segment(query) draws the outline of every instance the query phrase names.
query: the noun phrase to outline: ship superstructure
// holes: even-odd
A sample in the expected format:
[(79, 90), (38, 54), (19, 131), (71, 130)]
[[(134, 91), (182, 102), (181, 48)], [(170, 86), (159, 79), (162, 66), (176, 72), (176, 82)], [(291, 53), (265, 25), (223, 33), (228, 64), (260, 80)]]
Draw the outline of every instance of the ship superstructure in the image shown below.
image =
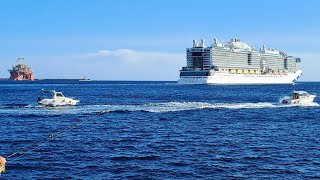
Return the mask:
[(9, 70), (10, 74), (10, 80), (34, 80), (33, 72), (31, 68), (32, 67), (30, 67), (24, 63), (24, 58), (18, 58), (16, 65), (13, 66), (12, 69)]
[(297, 65), (301, 60), (292, 56), (289, 56), (285, 53), (281, 51), (273, 49), (269, 49), (264, 46), (258, 51), (238, 39), (232, 39), (226, 44), (221, 43), (215, 38), (210, 47), (206, 47), (204, 39), (203, 38), (199, 44), (193, 39), (193, 47), (186, 49), (187, 66), (182, 68), (180, 71), (180, 78), (178, 83), (185, 84), (289, 84), (295, 82), (303, 72), (299, 69)]

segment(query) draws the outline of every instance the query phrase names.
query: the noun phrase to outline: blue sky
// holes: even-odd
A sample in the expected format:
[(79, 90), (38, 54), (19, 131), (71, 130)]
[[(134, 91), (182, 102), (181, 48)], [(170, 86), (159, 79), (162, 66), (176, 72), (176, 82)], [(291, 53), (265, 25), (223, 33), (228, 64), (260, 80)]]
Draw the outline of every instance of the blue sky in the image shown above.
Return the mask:
[(185, 48), (190, 47), (193, 39), (205, 38), (209, 44), (215, 37), (222, 41), (227, 41), (232, 38), (239, 38), (257, 49), (264, 45), (285, 51), (290, 55), (301, 57), (303, 61), (299, 66), (303, 71), (302, 81), (320, 81), (320, 44), (320, 20), (320, 1), (291, 1), (287, 0), (277, 1), (238, 1), (234, 0), (224, 1), (204, 0), (200, 1), (182, 0), (120, 0), (115, 1), (103, 0), (56, 0), (52, 1), (34, 0), (9, 0), (0, 2), (0, 77), (9, 77), (8, 70), (15, 62), (18, 57), (24, 57), (27, 64), (31, 65), (34, 69), (36, 78), (81, 78), (85, 76), (93, 79), (104, 80), (177, 80), (181, 66), (185, 66)]

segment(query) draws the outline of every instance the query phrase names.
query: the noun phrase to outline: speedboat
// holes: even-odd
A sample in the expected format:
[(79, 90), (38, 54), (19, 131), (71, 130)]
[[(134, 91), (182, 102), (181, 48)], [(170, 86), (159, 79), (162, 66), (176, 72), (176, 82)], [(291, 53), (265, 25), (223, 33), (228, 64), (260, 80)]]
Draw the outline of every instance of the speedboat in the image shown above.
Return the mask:
[(292, 97), (284, 99), (282, 101), (283, 104), (300, 104), (309, 103), (313, 102), (313, 101), (316, 96), (317, 95), (310, 94), (305, 91), (293, 91), (292, 96)]
[(54, 90), (41, 90), (45, 93), (50, 93), (52, 94), (52, 98), (50, 99), (44, 99), (39, 97), (37, 101), (37, 102), (39, 105), (55, 107), (56, 106), (74, 106), (81, 101), (71, 98), (65, 97), (62, 92), (57, 92)]

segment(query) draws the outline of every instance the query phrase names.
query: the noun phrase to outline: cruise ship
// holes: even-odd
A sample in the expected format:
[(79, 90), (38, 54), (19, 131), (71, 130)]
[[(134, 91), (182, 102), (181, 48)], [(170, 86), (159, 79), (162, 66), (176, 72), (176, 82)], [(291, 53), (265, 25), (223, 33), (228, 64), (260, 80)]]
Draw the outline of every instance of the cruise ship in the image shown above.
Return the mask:
[(302, 75), (302, 71), (298, 68), (297, 63), (301, 62), (301, 59), (288, 55), (284, 52), (274, 49), (266, 48), (264, 45), (259, 51), (243, 42), (238, 39), (232, 39), (227, 43), (220, 43), (218, 39), (214, 39), (210, 47), (206, 47), (204, 39), (203, 38), (199, 44), (193, 39), (193, 48), (186, 48), (186, 66), (180, 70), (180, 78), (177, 83), (184, 84), (290, 84), (295, 82)]

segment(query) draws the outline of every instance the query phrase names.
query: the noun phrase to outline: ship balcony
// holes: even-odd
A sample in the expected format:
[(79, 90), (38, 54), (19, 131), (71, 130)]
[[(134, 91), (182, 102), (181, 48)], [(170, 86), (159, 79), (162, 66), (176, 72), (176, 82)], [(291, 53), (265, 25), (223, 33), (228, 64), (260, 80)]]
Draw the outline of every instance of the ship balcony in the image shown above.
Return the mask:
[[(182, 67), (182, 70), (180, 71), (194, 71), (195, 69), (195, 68), (191, 67)], [(197, 69), (199, 68), (196, 68), (196, 70)]]

